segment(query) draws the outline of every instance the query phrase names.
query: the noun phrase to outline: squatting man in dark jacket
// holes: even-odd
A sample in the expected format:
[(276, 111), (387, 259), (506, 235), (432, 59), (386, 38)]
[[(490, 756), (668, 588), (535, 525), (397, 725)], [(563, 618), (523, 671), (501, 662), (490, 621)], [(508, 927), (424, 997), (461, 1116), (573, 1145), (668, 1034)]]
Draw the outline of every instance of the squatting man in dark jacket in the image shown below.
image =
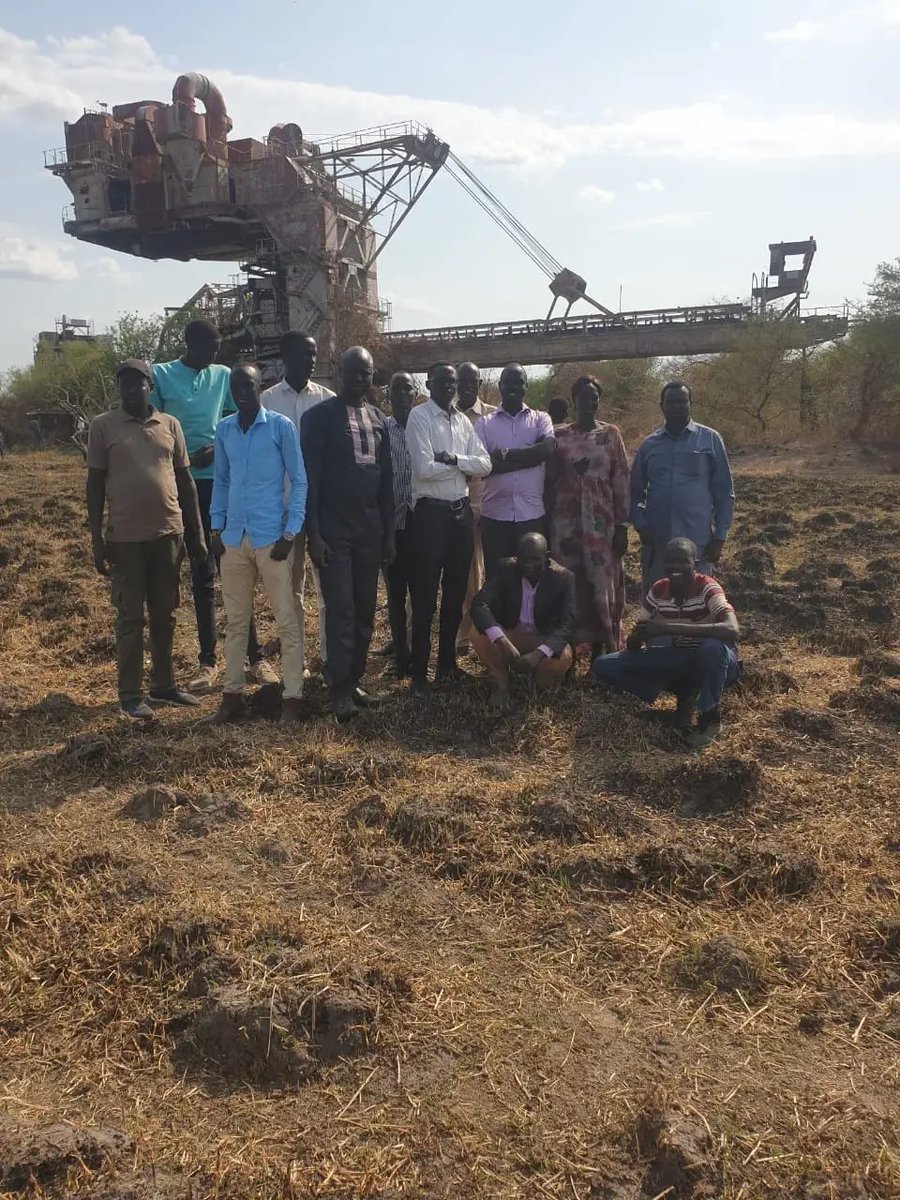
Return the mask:
[(509, 683), (511, 670), (531, 676), (539, 689), (549, 688), (560, 682), (573, 664), (572, 640), (575, 628), (575, 586), (573, 573), (551, 560), (546, 539), (540, 533), (527, 533), (520, 540), (516, 557), (501, 560), (494, 573), (473, 600), (471, 614), (476, 631), (473, 640), (474, 648), (494, 682), (489, 702), (502, 711), (510, 707)]

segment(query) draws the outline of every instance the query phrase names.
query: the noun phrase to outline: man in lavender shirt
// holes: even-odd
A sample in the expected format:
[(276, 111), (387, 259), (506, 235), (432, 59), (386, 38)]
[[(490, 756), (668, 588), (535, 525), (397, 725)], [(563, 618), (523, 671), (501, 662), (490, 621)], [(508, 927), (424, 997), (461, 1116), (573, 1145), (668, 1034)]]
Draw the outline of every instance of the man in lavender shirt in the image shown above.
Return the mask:
[(492, 473), (485, 481), (481, 510), (481, 530), (486, 575), (490, 579), (501, 560), (515, 556), (522, 535), (534, 532), (545, 534), (544, 482), (545, 464), (557, 448), (551, 418), (547, 413), (531, 409), (524, 402), (527, 385), (527, 374), (519, 364), (510, 364), (503, 369), (499, 383), (501, 406), (478, 422), (476, 432), (491, 457)]

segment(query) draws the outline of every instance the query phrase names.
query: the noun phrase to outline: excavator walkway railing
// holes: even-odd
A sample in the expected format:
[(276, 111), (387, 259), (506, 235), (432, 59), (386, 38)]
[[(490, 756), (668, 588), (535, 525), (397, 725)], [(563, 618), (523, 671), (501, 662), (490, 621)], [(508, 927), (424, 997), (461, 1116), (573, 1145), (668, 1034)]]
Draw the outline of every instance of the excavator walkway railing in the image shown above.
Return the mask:
[[(733, 348), (740, 330), (756, 315), (750, 306), (737, 303), (634, 311), (607, 315), (596, 312), (580, 316), (395, 331), (383, 334), (392, 361), (410, 370), (421, 371), (442, 358), (457, 362), (471, 360), (484, 367), (498, 367), (514, 360), (526, 365), (648, 357), (673, 357), (722, 352)], [(798, 349), (840, 338), (848, 331), (847, 314), (841, 310), (814, 310), (789, 323), (793, 342)]]

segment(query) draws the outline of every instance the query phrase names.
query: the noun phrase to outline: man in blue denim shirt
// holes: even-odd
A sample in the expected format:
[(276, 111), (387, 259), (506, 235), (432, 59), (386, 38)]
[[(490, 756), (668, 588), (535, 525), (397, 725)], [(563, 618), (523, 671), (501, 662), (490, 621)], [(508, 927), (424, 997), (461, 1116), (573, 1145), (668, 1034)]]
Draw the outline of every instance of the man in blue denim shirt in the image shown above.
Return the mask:
[(231, 393), (239, 412), (218, 422), (215, 433), (214, 478), (210, 514), (213, 552), (220, 558), (221, 581), (227, 620), (225, 643), (226, 667), (222, 701), (212, 721), (219, 724), (236, 719), (243, 712), (244, 658), (257, 578), (261, 578), (276, 619), (281, 644), (284, 685), (281, 724), (291, 724), (300, 720), (303, 683), (303, 644), (294, 601), (292, 566), (294, 542), (304, 525), (307, 482), (297, 431), (290, 419), (260, 406), (260, 373), (254, 365), (238, 364), (231, 372)]
[(646, 595), (651, 585), (665, 576), (665, 547), (673, 538), (687, 538), (699, 548), (698, 572), (710, 575), (720, 556), (733, 519), (734, 495), (732, 476), (724, 444), (718, 432), (691, 420), (691, 389), (686, 385), (676, 381), (665, 384), (660, 397), (665, 424), (640, 443), (631, 469), (631, 520), (642, 541), (642, 594)]

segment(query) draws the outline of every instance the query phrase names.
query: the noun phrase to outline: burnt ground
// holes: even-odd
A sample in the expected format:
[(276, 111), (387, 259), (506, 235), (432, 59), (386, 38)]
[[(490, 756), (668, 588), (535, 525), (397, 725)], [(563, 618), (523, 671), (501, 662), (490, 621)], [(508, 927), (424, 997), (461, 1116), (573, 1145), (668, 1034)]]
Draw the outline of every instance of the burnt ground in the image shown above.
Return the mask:
[[(290, 736), (264, 717), (224, 731), (198, 725), (196, 713), (166, 712), (152, 730), (127, 728), (115, 714), (109, 604), (89, 561), (80, 461), (52, 453), (6, 458), (0, 476), (0, 1194), (88, 1197), (562, 1198), (601, 1200), (897, 1197), (900, 1184), (900, 825), (898, 811), (900, 480), (739, 476), (739, 519), (722, 571), (747, 631), (745, 685), (728, 700), (723, 740), (701, 758), (680, 752), (668, 724), (575, 682), (553, 707), (524, 699), (512, 717), (491, 714), (478, 675), (421, 714), (385, 674), (386, 707), (340, 730), (323, 715), (321, 687), (309, 688), (309, 721)], [(178, 634), (178, 666), (186, 676), (195, 654), (188, 589)]]

